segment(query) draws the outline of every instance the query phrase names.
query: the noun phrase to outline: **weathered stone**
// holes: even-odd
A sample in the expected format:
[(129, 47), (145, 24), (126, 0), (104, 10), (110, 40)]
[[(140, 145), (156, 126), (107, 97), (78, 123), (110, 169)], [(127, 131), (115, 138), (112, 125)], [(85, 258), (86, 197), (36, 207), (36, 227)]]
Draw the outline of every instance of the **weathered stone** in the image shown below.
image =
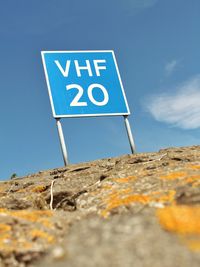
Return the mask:
[(73, 267), (81, 266), (130, 267), (135, 266), (140, 267), (195, 267), (200, 266), (200, 145), (191, 147), (162, 149), (157, 153), (146, 153), (99, 160), (91, 162), (72, 165), (62, 168), (45, 171), (0, 183), (0, 266), (26, 266)]

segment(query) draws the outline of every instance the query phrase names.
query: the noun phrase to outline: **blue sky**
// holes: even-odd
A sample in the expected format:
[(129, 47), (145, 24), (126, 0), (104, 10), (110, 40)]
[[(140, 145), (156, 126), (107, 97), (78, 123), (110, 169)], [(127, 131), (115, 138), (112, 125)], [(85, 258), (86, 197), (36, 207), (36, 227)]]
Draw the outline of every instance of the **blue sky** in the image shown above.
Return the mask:
[[(200, 30), (200, 0), (103, 0), (99, 1), (93, 0), (39, 0), (30, 1), (24, 0), (0, 0), (0, 109), (1, 119), (0, 142), (0, 179), (8, 179), (14, 172), (20, 176), (42, 170), (62, 166), (63, 163), (55, 121), (52, 116), (40, 53), (41, 50), (114, 50), (118, 63), (123, 83), (131, 111), (130, 121), (138, 152), (156, 151), (165, 147), (195, 145), (200, 144)], [(62, 123), (71, 163), (82, 162), (100, 158), (112, 157), (130, 153), (130, 150), (122, 117), (102, 117), (98, 118), (63, 119)]]

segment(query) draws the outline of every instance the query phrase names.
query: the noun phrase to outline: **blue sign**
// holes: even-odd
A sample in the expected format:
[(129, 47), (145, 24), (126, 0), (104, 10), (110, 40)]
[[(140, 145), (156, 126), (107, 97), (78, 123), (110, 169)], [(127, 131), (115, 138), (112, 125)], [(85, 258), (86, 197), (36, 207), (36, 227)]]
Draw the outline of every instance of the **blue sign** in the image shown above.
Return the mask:
[(129, 115), (130, 113), (120, 76), (116, 61), (115, 56), (113, 51), (42, 51), (42, 58), (53, 114), (54, 118), (69, 117), (94, 116), (125, 115)]

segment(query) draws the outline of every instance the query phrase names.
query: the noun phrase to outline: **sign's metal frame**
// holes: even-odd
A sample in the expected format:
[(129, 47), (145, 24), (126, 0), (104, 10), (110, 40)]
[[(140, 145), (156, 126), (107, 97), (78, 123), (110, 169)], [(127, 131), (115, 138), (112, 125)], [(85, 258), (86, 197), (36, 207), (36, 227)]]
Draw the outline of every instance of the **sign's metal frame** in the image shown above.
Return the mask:
[[(58, 50), (60, 51), (41, 51), (42, 60), (44, 69), (47, 86), (52, 110), (53, 116), (56, 120), (56, 123), (60, 142), (64, 163), (65, 167), (69, 164), (68, 159), (67, 149), (66, 146), (61, 122), (61, 118), (67, 118), (72, 117), (76, 118), (85, 117), (89, 117), (110, 116), (123, 116), (126, 129), (128, 137), (131, 150), (133, 154), (136, 152), (135, 147), (135, 145), (128, 117), (130, 115), (130, 111), (126, 97), (120, 74), (114, 52), (113, 50), (92, 50), (70, 51), (62, 51)], [(124, 113), (112, 113), (92, 114), (87, 114), (65, 115), (57, 115), (55, 111), (52, 94), (51, 91), (50, 83), (47, 71), (44, 55), (46, 53), (67, 53), (85, 53), (104, 52), (108, 52), (112, 53), (113, 58), (121, 88), (125, 103), (128, 112)]]

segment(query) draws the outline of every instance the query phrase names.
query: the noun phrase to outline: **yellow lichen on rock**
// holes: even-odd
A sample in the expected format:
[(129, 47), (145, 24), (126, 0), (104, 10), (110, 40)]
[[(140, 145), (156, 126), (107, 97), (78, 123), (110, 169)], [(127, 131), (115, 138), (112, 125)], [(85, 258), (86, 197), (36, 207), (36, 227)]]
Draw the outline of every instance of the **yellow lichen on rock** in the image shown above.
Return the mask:
[(171, 232), (174, 232), (180, 234), (199, 234), (200, 236), (200, 219), (199, 221), (200, 215), (200, 207), (198, 206), (190, 206), (182, 205), (184, 206), (175, 205), (171, 205), (173, 206), (169, 206), (162, 209), (158, 209), (156, 213), (160, 223), (163, 228)]
[(23, 253), (37, 250), (42, 248), (43, 250), (47, 249), (55, 243), (57, 239), (57, 229), (55, 225), (56, 221), (54, 217), (54, 212), (49, 210), (16, 210), (0, 209), (0, 221), (1, 219), (0, 228), (0, 253), (2, 252), (7, 254), (18, 253)]
[(11, 226), (6, 224), (0, 224), (0, 235), (5, 234), (3, 233), (7, 232), (11, 230)]
[(39, 238), (43, 239), (49, 243), (54, 243), (55, 241), (55, 237), (41, 230), (37, 229), (33, 229), (30, 233), (30, 235), (31, 235), (33, 239)]
[(137, 179), (137, 177), (135, 176), (127, 176), (129, 177), (121, 178), (113, 178), (113, 181), (119, 183), (125, 183), (133, 181)]
[(171, 173), (166, 175), (160, 176), (161, 179), (168, 180), (174, 180), (186, 177), (187, 176), (187, 172), (173, 172)]
[(21, 234), (19, 238), (16, 238), (15, 234), (14, 236), (13, 234), (13, 230), (11, 226), (7, 224), (0, 224), (0, 252), (2, 251), (4, 252), (11, 253), (20, 249), (21, 250), (25, 250), (29, 249), (33, 247), (33, 244), (27, 240), (28, 238), (26, 232), (21, 232)]
[(200, 185), (200, 175), (191, 175), (193, 176), (188, 176), (184, 181), (184, 183), (188, 184), (192, 184), (193, 187), (196, 187)]
[(0, 226), (0, 246), (1, 248), (6, 239), (8, 239), (10, 236), (11, 226), (6, 224), (1, 223)]
[(180, 206), (176, 205), (171, 205), (173, 206), (169, 206), (162, 209), (158, 209), (156, 213), (158, 219), (161, 226), (166, 230), (170, 232), (172, 232), (176, 234), (180, 237), (182, 242), (186, 244), (189, 248), (195, 251), (200, 251), (200, 219), (199, 221), (200, 215), (200, 206), (188, 206), (184, 205)]
[(131, 204), (136, 203), (142, 204), (144, 205), (152, 203), (173, 203), (176, 192), (177, 191), (171, 190), (170, 190), (166, 192), (157, 191), (147, 194), (132, 194), (131, 191), (133, 191), (129, 188), (121, 190), (116, 190), (110, 193), (106, 199), (104, 201), (105, 208), (101, 212), (101, 216), (105, 217), (106, 218), (113, 209), (123, 206), (127, 206)]
[(150, 196), (151, 197), (150, 201), (154, 202), (165, 203), (170, 203), (170, 204), (174, 202), (175, 201), (175, 197), (176, 191), (174, 190), (170, 190), (165, 192), (160, 191), (156, 191), (151, 193)]
[(19, 218), (17, 219), (22, 219), (31, 222), (37, 222), (45, 225), (50, 227), (51, 225), (48, 218), (51, 217), (52, 217), (53, 214), (52, 211), (48, 210), (14, 210), (0, 209), (0, 217), (1, 215), (5, 216), (8, 215), (12, 217)]
[(187, 168), (195, 170), (200, 170), (200, 165), (193, 165), (189, 164), (188, 166), (187, 164)]
[(31, 191), (35, 193), (40, 193), (45, 191), (48, 187), (49, 186), (43, 185), (39, 185), (37, 186), (32, 188)]

